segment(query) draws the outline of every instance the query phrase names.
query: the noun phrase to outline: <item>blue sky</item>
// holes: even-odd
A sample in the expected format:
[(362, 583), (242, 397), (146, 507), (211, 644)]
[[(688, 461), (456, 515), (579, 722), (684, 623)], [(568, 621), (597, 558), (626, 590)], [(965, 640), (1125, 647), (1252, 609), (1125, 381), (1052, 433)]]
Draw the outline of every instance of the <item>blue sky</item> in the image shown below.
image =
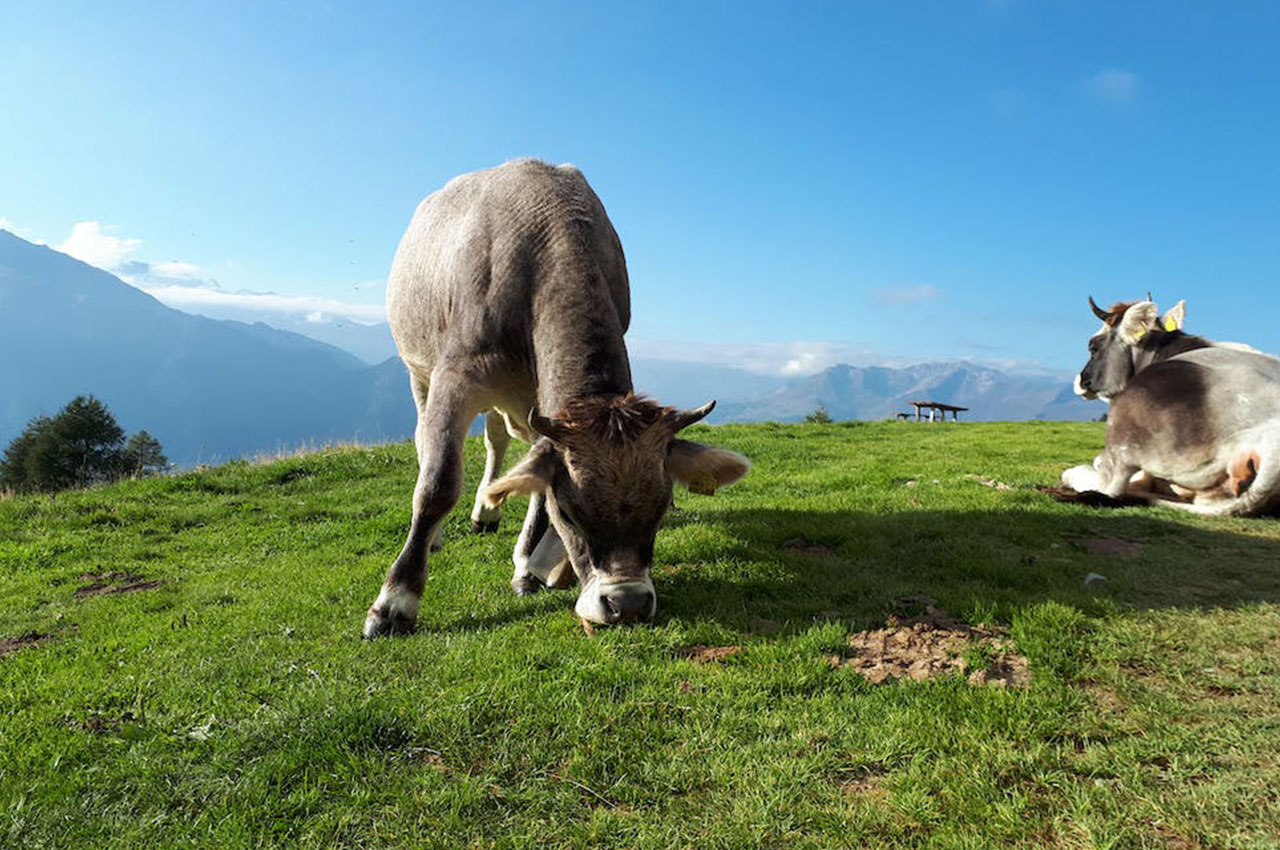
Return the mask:
[(1280, 50), (1280, 4), (1153, 2), (688, 3), (38, 3), (0, 3), (0, 226), (82, 254), (178, 301), (230, 297), (244, 290), (277, 294), (263, 309), (313, 310), (375, 318), (394, 248), (417, 200), (454, 175), (526, 154), (580, 165), (604, 201), (627, 249), (633, 292), (632, 351), (798, 372), (835, 362), (895, 362), (964, 357), (1065, 370), (1078, 366), (1095, 323), (1083, 303), (1088, 293), (1105, 302), (1152, 292), (1161, 304), (1189, 300), (1189, 329), (1280, 351)]

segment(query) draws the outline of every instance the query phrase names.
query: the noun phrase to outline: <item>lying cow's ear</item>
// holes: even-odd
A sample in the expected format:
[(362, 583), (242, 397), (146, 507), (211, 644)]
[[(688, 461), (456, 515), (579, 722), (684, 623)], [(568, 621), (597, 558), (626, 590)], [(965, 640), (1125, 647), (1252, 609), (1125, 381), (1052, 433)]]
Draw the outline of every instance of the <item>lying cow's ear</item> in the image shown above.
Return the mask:
[(1186, 304), (1185, 300), (1180, 300), (1177, 304), (1164, 314), (1160, 321), (1160, 325), (1165, 331), (1170, 332), (1180, 330), (1184, 327), (1186, 312)]
[(1131, 305), (1125, 312), (1118, 326), (1118, 331), (1121, 341), (1127, 344), (1134, 344), (1144, 337), (1151, 329), (1155, 327), (1158, 311), (1156, 304), (1150, 301), (1142, 301)]
[(491, 509), (503, 504), (509, 496), (516, 494), (529, 494), (545, 491), (550, 485), (554, 470), (554, 466), (558, 461), (555, 448), (550, 439), (540, 439), (526, 455), (526, 456), (502, 477), (489, 485), (485, 492), (485, 503)]
[(676, 480), (687, 486), (690, 491), (704, 495), (713, 495), (716, 489), (732, 484), (745, 476), (751, 467), (750, 461), (742, 454), (681, 439), (672, 439), (666, 463), (669, 474)]

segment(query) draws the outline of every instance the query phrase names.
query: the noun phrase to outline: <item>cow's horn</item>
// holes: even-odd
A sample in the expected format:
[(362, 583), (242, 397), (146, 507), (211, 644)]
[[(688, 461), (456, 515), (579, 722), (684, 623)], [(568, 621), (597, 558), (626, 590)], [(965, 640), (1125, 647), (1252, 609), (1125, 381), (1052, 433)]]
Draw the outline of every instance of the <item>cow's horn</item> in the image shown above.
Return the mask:
[(699, 407), (687, 410), (676, 411), (668, 416), (668, 421), (672, 428), (673, 434), (705, 418), (715, 407), (717, 401), (713, 400)]
[(528, 418), (530, 427), (538, 434), (554, 441), (562, 441), (568, 432), (568, 428), (563, 424), (553, 419), (545, 417), (538, 413), (537, 408), (529, 410)]
[(1109, 313), (1098, 306), (1094, 301), (1090, 295), (1087, 301), (1096, 317), (1103, 321), (1107, 321), (1111, 317)]

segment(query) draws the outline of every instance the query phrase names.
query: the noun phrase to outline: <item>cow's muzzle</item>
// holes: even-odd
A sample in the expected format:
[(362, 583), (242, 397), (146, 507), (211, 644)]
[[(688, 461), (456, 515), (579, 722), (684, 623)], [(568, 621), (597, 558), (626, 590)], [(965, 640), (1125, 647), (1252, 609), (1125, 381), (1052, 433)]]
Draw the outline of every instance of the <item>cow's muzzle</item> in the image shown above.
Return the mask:
[(576, 614), (591, 622), (604, 625), (614, 625), (647, 621), (653, 618), (656, 607), (656, 595), (651, 580), (647, 577), (643, 579), (612, 580), (605, 578), (588, 581), (584, 586), (575, 606)]
[(1082, 373), (1078, 373), (1075, 377), (1073, 388), (1075, 394), (1089, 400), (1098, 398), (1097, 394), (1085, 381)]

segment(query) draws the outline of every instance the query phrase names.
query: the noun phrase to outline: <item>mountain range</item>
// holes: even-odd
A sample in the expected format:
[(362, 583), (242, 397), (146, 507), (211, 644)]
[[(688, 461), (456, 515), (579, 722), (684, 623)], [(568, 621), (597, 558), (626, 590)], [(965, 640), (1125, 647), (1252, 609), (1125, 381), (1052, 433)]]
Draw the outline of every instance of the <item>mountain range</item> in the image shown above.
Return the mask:
[(209, 462), (316, 442), (399, 439), (412, 430), (413, 408), (401, 364), (393, 358), (373, 367), (337, 347), (264, 325), (212, 319), (176, 311), (110, 274), (55, 251), (0, 230), (0, 446), (13, 438), (34, 415), (54, 413), (75, 395), (92, 394), (105, 401), (127, 431), (146, 429), (160, 440), (171, 460), (182, 463)]
[[(9, 443), (35, 415), (52, 414), (77, 394), (93, 394), (106, 402), (128, 432), (144, 428), (160, 439), (171, 460), (183, 464), (209, 462), (306, 445), (343, 441), (373, 442), (410, 436), (415, 418), (403, 365), (393, 356), (373, 365), (363, 359), (385, 351), (386, 326), (333, 327), (333, 322), (298, 322), (287, 328), (182, 313), (99, 269), (0, 229), (0, 447)], [(967, 419), (1094, 419), (1104, 407), (1077, 399), (1062, 380), (1014, 376), (965, 362), (927, 364), (902, 368), (835, 366), (814, 375), (789, 379), (703, 363), (641, 359), (632, 362), (636, 386), (667, 404), (690, 407), (718, 397), (720, 403), (709, 422), (798, 420), (822, 405), (833, 418), (884, 418), (906, 409), (904, 402), (923, 397), (973, 408)], [(339, 347), (345, 340), (356, 353)]]

